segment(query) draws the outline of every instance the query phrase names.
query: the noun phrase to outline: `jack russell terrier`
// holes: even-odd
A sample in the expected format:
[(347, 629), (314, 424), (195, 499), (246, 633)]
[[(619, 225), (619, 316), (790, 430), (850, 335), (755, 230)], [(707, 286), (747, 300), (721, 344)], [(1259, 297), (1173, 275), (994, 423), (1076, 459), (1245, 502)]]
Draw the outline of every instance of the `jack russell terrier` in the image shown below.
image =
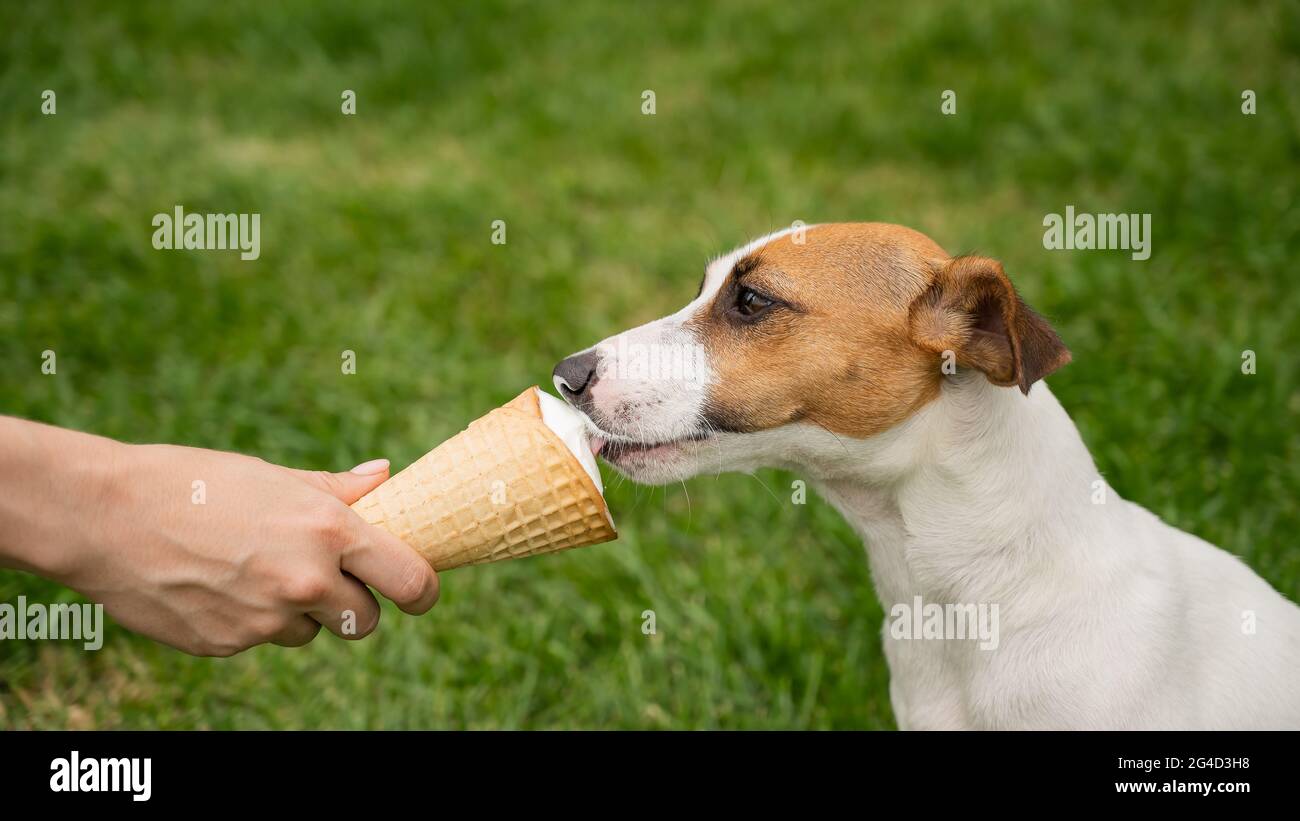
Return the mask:
[(768, 235), (709, 263), (696, 298), (675, 314), (625, 332), (562, 361), (553, 371), (556, 388), (590, 422), (593, 450), (634, 481), (661, 485), (704, 473), (778, 467), (806, 476), (863, 537), (877, 593), (886, 611), (918, 601), (998, 606), (997, 641), (920, 640), (886, 628), (882, 644), (891, 673), (890, 698), (900, 729), (993, 729), (1300, 728), (1300, 610), (1233, 555), (1164, 523), (1146, 509), (1121, 499), (1105, 484), (1070, 418), (1041, 379), (1071, 361), (1070, 353), (1047, 322), (1021, 300), (997, 260), (973, 256), (951, 257), (926, 236), (901, 226), (867, 223), (801, 227)]

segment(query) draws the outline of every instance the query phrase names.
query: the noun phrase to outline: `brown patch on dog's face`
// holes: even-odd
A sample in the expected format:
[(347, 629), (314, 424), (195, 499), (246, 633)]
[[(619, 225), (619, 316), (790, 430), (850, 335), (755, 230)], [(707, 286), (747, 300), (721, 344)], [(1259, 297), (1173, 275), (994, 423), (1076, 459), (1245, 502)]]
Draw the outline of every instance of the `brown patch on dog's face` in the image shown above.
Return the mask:
[(830, 224), (807, 229), (800, 244), (794, 232), (777, 238), (737, 261), (711, 302), (685, 324), (709, 351), (715, 374), (705, 406), (705, 421), (720, 431), (752, 432), (798, 421), (810, 421), (838, 434), (864, 439), (892, 427), (938, 396), (943, 379), (942, 358), (949, 351), (957, 364), (983, 371), (995, 385), (1016, 385), (1027, 393), (1031, 384), (1069, 361), (1070, 355), (1048, 324), (1022, 303), (997, 261), (976, 257), (949, 258), (942, 248), (920, 233), (893, 224)]
[(930, 287), (936, 268), (948, 259), (943, 250), (923, 235), (899, 226), (869, 223), (825, 225), (807, 229), (800, 244), (796, 233), (779, 237), (738, 261), (711, 302), (686, 324), (709, 350), (715, 373), (706, 405), (706, 420), (717, 429), (748, 432), (801, 420), (810, 421), (839, 434), (862, 438), (876, 434), (899, 422), (938, 394), (941, 375), (933, 354), (912, 343), (908, 308)]

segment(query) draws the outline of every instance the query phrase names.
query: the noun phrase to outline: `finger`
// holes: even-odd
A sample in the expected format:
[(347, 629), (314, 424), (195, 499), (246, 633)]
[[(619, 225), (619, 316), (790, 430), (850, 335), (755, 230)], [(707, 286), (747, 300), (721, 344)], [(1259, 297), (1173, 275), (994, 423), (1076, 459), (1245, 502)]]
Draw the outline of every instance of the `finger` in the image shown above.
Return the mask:
[(350, 505), (388, 479), (390, 462), (385, 459), (376, 459), (358, 465), (350, 471), (337, 473), (286, 468), (289, 472), (311, 485)]
[(379, 604), (372, 593), (361, 582), (345, 573), (340, 573), (340, 584), (336, 585), (320, 605), (311, 609), (307, 614), (314, 620), (341, 638), (354, 640), (366, 637), (377, 627), (380, 616)]
[(367, 524), (357, 516), (354, 522), (354, 536), (342, 553), (341, 567), (358, 579), (374, 588), (405, 612), (415, 615), (426, 613), (436, 602), (439, 595), (439, 584), (437, 576), (427, 561), (401, 540), (379, 527)]
[(276, 645), (287, 647), (297, 647), (305, 645), (314, 639), (321, 629), (321, 624), (308, 616), (304, 615), (295, 618), (291, 623), (269, 640)]

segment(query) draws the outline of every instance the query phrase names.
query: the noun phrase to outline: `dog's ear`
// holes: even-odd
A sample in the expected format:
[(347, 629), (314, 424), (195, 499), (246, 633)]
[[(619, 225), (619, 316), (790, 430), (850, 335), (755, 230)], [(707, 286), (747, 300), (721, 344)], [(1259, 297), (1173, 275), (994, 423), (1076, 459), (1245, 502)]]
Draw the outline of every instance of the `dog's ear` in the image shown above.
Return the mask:
[(1048, 323), (1021, 300), (998, 261), (982, 257), (964, 256), (951, 259), (940, 266), (930, 287), (912, 303), (909, 313), (910, 332), (913, 339), (923, 349), (939, 354), (951, 351), (957, 363), (983, 371), (990, 381), (1001, 386), (1018, 386), (1026, 395), (1034, 382), (1050, 374), (1070, 361), (1071, 354)]

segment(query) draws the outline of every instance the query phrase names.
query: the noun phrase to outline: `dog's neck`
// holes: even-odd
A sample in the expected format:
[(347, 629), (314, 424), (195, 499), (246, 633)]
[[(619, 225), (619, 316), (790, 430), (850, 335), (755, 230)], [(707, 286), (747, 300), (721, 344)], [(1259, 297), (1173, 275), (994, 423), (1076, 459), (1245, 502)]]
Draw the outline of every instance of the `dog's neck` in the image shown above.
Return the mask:
[(1010, 601), (1030, 578), (1077, 572), (1100, 557), (1082, 554), (1085, 543), (1095, 552), (1099, 530), (1115, 527), (1122, 503), (1104, 484), (1072, 421), (1044, 383), (1036, 384), (1027, 397), (1017, 389), (992, 386), (981, 374), (960, 374), (949, 381), (938, 398), (896, 429), (871, 441), (847, 441), (808, 464), (823, 495), (837, 507), (865, 541), (878, 593), (885, 607), (918, 596), (941, 602)]

